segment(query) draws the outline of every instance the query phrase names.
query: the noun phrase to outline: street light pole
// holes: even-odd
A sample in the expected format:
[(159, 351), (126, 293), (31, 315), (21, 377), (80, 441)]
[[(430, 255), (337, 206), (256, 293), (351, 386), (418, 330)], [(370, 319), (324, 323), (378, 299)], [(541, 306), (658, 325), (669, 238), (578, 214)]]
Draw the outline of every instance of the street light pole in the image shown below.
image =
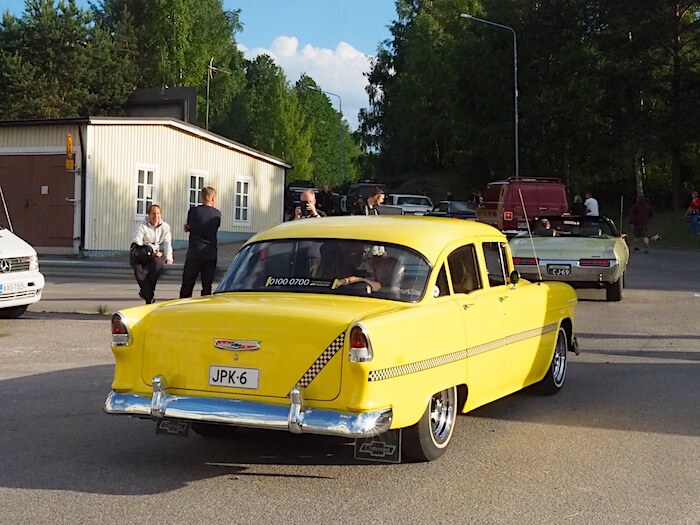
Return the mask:
[(494, 26), (503, 29), (509, 30), (513, 36), (513, 47), (514, 79), (514, 138), (515, 160), (515, 175), (516, 179), (519, 178), (519, 127), (518, 104), (518, 85), (517, 62), (517, 39), (515, 30), (512, 27), (493, 22), (464, 13), (460, 13), (460, 18), (472, 20)]
[[(339, 128), (339, 139), (338, 146), (339, 154), (338, 152), (339, 176), (343, 165), (343, 159), (341, 159), (341, 153), (345, 151), (344, 144), (344, 137), (342, 131), (342, 120), (343, 116), (342, 109), (342, 100), (340, 95), (320, 89), (320, 88), (308, 85), (308, 88), (319, 92), (327, 95), (331, 95), (337, 97), (339, 101), (339, 111), (340, 115)], [(343, 146), (341, 149), (341, 141)]]

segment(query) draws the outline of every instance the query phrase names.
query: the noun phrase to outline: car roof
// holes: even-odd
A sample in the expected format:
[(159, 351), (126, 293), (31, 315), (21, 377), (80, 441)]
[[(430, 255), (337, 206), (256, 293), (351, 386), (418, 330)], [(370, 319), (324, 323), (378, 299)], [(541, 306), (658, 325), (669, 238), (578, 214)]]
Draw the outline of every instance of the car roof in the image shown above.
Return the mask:
[(393, 243), (409, 247), (425, 255), (430, 261), (434, 262), (447, 244), (460, 240), (467, 241), (470, 237), (485, 236), (506, 240), (505, 236), (494, 227), (473, 221), (457, 220), (448, 220), (437, 217), (390, 215), (392, 216), (342, 216), (317, 219), (306, 219), (286, 222), (261, 232), (247, 242), (294, 238), (330, 238), (363, 240), (381, 243)]

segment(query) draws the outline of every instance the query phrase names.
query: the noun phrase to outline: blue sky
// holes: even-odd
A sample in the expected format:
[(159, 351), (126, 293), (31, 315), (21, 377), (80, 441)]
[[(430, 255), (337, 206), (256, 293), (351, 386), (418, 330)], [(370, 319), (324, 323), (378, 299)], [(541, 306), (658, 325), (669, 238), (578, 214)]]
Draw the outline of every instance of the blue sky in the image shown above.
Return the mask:
[[(369, 70), (369, 57), (375, 55), (379, 43), (390, 36), (388, 27), (395, 18), (394, 0), (224, 0), (224, 7), (230, 10), (241, 9), (240, 19), (244, 26), (243, 32), (237, 35), (237, 41), (247, 57), (251, 58), (261, 53), (268, 53), (282, 67), (290, 83), (295, 82), (303, 72), (310, 75), (323, 89), (339, 96), (329, 96), (331, 102), (337, 110), (341, 102), (344, 116), (354, 130), (357, 125), (357, 114), (360, 108), (368, 106), (365, 90), (366, 80), (363, 74)], [(2, 12), (8, 9), (14, 16), (21, 16), (24, 9), (24, 0), (2, 0), (0, 4)], [(78, 0), (79, 5), (88, 6), (88, 1)]]

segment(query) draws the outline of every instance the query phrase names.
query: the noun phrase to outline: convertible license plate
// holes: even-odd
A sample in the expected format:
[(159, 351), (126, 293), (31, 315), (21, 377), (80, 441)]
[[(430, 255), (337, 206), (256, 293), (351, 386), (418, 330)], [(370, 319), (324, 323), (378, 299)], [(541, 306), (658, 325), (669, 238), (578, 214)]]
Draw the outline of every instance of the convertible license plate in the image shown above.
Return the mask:
[(259, 369), (236, 367), (229, 367), (212, 365), (209, 370), (209, 385), (251, 389), (257, 389), (259, 384)]
[(547, 273), (550, 275), (567, 276), (571, 274), (571, 265), (547, 265)]

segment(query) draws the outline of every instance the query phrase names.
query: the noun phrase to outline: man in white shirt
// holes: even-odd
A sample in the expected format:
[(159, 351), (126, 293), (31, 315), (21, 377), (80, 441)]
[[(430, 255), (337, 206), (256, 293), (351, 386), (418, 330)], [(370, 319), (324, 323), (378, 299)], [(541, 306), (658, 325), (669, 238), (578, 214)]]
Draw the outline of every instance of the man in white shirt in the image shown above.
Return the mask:
[(148, 304), (153, 303), (156, 285), (164, 264), (171, 264), (173, 260), (173, 255), (170, 225), (162, 220), (161, 209), (157, 204), (151, 204), (147, 211), (148, 217), (136, 226), (132, 240), (134, 244), (141, 246), (148, 245), (152, 248), (153, 254), (146, 263), (134, 261), (131, 262), (135, 277), (140, 288), (139, 295)]
[(586, 207), (586, 216), (599, 216), (599, 207), (598, 202), (594, 197), (593, 199), (592, 193), (588, 192), (585, 194), (586, 200), (583, 202)]

